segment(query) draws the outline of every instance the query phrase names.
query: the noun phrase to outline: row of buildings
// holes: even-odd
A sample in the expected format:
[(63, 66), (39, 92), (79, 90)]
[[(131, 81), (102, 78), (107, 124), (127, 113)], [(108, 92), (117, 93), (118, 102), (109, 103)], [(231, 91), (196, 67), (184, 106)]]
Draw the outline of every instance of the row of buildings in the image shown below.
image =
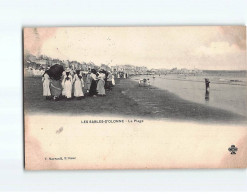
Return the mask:
[[(95, 69), (99, 69), (101, 67), (96, 65), (92, 62), (87, 63), (83, 62), (81, 63), (77, 61), (62, 60), (56, 59), (55, 59), (42, 55), (38, 57), (34, 56), (29, 54), (24, 57), (24, 66), (28, 68), (39, 69), (46, 69), (50, 66), (52, 66), (56, 64), (62, 65), (65, 69), (67, 68), (83, 70), (85, 71), (88, 70), (95, 68)], [(110, 71), (110, 67), (103, 67), (109, 69)], [(102, 65), (104, 66), (103, 63)]]
[(180, 69), (176, 68), (171, 68), (173, 69), (161, 69), (159, 70), (160, 74), (199, 74), (203, 72), (204, 71), (195, 68), (193, 69), (188, 69), (184, 68)]
[(47, 69), (48, 66), (51, 66), (55, 64), (59, 64), (63, 66), (64, 66), (65, 69), (68, 68), (75, 70), (78, 70), (87, 71), (91, 69), (97, 69), (95, 70), (103, 69), (115, 73), (119, 72), (126, 73), (130, 75), (161, 74), (195, 74), (202, 73), (202, 70), (194, 69), (184, 69), (186, 68), (180, 69), (176, 68), (170, 69), (149, 69), (145, 66), (123, 65), (108, 66), (107, 64), (96, 65), (92, 62), (86, 63), (87, 62), (82, 62), (65, 60), (53, 59), (49, 57), (42, 55), (38, 57), (30, 54), (29, 55), (25, 55), (24, 60), (24, 65), (26, 68), (39, 69)]
[(115, 66), (111, 66), (112, 73), (113, 72), (120, 72), (126, 73), (129, 75), (146, 74), (150, 73), (148, 72), (150, 71), (146, 68), (148, 67), (143, 66), (139, 66), (127, 65), (117, 65)]
[(87, 71), (91, 69), (97, 69), (95, 70), (103, 69), (107, 71), (116, 72), (121, 72), (126, 73), (130, 75), (137, 74), (147, 74), (148, 70), (147, 67), (142, 66), (142, 67), (135, 66), (131, 65), (121, 65), (111, 66), (111, 67), (105, 64), (97, 65), (96, 66), (93, 62), (85, 63), (87, 62), (82, 62), (65, 60), (53, 59), (49, 57), (42, 55), (38, 57), (28, 54), (30, 55), (25, 55), (24, 60), (24, 65), (26, 68), (39, 69), (47, 69), (49, 65), (50, 66), (57, 64), (63, 65), (65, 69), (68, 68), (75, 70), (80, 70)]

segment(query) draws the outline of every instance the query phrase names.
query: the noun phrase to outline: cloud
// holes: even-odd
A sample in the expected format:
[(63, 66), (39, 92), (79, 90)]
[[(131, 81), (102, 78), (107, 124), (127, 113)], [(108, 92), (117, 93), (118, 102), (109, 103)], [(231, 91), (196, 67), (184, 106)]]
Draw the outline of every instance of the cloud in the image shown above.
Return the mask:
[(56, 29), (57, 28), (25, 28), (24, 31), (24, 52), (30, 53), (34, 55), (40, 55), (42, 47), (46, 40), (55, 35)]
[(235, 44), (231, 45), (227, 42), (220, 41), (218, 42), (211, 42), (209, 46), (201, 46), (195, 49), (196, 50), (192, 53), (195, 55), (200, 56), (206, 55), (207, 56), (226, 55), (233, 54), (240, 52), (238, 47)]
[(221, 27), (222, 37), (223, 37), (231, 44), (236, 45), (242, 50), (246, 50), (246, 27), (244, 26), (223, 26)]
[(25, 49), (38, 54), (43, 54), (55, 58), (59, 58), (63, 60), (76, 60), (80, 62), (93, 62), (97, 64), (105, 63), (110, 65), (129, 64), (140, 66), (146, 66), (149, 68), (170, 68), (174, 67), (183, 68), (216, 69), (242, 69), (246, 69), (246, 48), (245, 43), (247, 37), (243, 34), (246, 33), (245, 28), (239, 27), (199, 26), (197, 27), (185, 26), (187, 27), (103, 27), (99, 28), (95, 27), (69, 28), (39, 28), (36, 34), (32, 28), (28, 33), (24, 32)]

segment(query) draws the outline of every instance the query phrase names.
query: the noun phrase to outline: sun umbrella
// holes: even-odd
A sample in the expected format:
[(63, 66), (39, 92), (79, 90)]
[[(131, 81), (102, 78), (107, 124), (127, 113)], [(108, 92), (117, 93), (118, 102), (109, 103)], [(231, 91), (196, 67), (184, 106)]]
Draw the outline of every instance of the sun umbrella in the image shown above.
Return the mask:
[(60, 80), (63, 72), (64, 71), (64, 67), (62, 65), (56, 64), (52, 66), (51, 67), (47, 72), (47, 73), (51, 79), (56, 80)]

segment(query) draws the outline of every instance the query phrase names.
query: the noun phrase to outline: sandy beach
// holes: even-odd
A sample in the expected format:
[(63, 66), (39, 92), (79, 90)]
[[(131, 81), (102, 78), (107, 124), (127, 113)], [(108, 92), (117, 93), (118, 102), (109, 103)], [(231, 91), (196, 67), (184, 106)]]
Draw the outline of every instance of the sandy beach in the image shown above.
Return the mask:
[[(171, 75), (155, 75), (154, 79), (152, 75), (146, 75), (134, 76), (132, 79), (136, 81), (145, 78), (150, 80), (150, 85), (161, 89), (166, 90), (176, 95), (185, 100), (186, 100), (201, 104), (208, 107), (218, 108), (239, 114), (247, 117), (247, 112), (246, 108), (247, 104), (247, 98), (246, 100), (247, 92), (246, 77), (238, 78), (240, 77), (232, 77), (228, 78), (223, 75), (218, 76), (206, 75), (197, 75), (193, 76), (183, 75), (169, 74)], [(206, 93), (205, 88), (205, 82), (204, 78), (209, 78), (210, 82), (210, 87), (208, 93)], [(232, 81), (242, 81), (240, 82), (230, 82)]]
[(66, 114), (71, 115), (83, 115), (94, 114), (112, 116), (133, 116), (147, 118), (181, 120), (203, 122), (220, 122), (224, 123), (245, 122), (246, 118), (245, 117), (229, 111), (211, 107), (185, 100), (176, 95), (165, 90), (150, 86), (148, 87), (139, 87), (136, 81), (129, 79), (116, 79), (116, 85), (112, 91), (107, 91), (106, 97), (98, 97), (94, 98), (85, 96), (85, 98), (81, 100), (74, 100), (66, 101), (62, 100), (57, 102), (51, 101), (47, 101), (42, 95), (42, 85), (40, 77), (26, 77), (24, 80), (24, 100), (25, 112), (29, 114), (34, 113)]

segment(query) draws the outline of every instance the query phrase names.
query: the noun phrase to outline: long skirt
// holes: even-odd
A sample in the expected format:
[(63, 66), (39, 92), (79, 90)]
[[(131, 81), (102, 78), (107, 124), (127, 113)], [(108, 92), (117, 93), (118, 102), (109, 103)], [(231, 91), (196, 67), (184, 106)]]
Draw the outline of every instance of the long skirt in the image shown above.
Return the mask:
[(89, 93), (90, 96), (97, 95), (97, 89), (96, 91), (97, 86), (97, 82), (94, 80), (92, 80), (90, 88)]
[(50, 81), (48, 80), (44, 80), (43, 85), (43, 96), (50, 96), (51, 95), (50, 91), (50, 87), (49, 84), (50, 86)]
[(61, 95), (62, 91), (61, 81), (59, 80), (51, 80), (50, 88), (51, 92), (51, 95), (54, 96), (59, 97)]
[(61, 86), (62, 84), (62, 96), (66, 96), (66, 92), (64, 82), (62, 82)]
[(87, 88), (87, 90), (90, 90), (91, 84), (91, 82), (87, 82), (86, 84)]
[(112, 81), (107, 81), (106, 88), (110, 90), (112, 87)]
[(75, 81), (74, 86), (74, 96), (76, 97), (80, 97), (84, 96), (84, 92), (83, 94), (81, 79), (80, 81), (79, 79)]
[(97, 87), (98, 95), (105, 95), (105, 87), (104, 89), (105, 82), (104, 81), (100, 79), (97, 84)]
[(71, 81), (65, 81), (64, 86), (63, 94), (64, 93), (63, 95), (67, 97), (67, 98), (71, 98), (72, 94), (72, 85)]

